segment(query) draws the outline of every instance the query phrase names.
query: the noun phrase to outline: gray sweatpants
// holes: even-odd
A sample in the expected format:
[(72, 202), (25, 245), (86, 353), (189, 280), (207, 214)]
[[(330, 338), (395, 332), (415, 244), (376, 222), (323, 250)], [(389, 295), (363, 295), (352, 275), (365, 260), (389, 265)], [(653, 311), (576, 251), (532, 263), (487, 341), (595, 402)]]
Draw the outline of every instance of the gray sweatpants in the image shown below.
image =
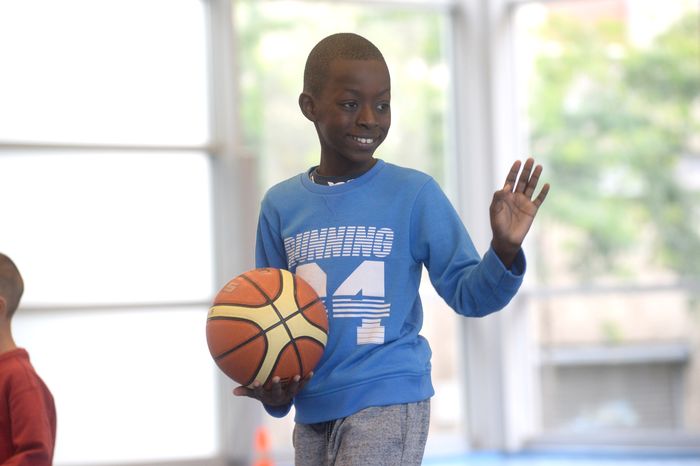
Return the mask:
[(379, 407), (370, 407), (345, 418), (316, 424), (295, 424), (293, 439), (295, 451), (295, 466), (420, 466), (427, 438), (430, 414), (430, 400), (425, 400), (420, 402)]

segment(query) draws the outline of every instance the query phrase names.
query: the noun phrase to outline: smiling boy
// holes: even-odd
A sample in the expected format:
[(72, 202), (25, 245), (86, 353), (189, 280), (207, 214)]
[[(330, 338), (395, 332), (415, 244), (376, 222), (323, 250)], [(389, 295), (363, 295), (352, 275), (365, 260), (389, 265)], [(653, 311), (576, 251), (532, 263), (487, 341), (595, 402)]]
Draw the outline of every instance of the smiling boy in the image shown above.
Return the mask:
[(315, 125), (321, 149), (319, 165), (271, 188), (262, 201), (257, 234), (256, 266), (288, 269), (308, 281), (325, 301), (330, 321), (329, 339), (323, 356), (313, 376), (283, 384), (276, 379), (269, 390), (256, 383), (253, 388), (237, 387), (233, 394), (259, 399), (271, 415), (282, 417), (295, 407), (294, 447), (296, 465), (420, 465), (429, 428), (429, 399), (434, 393), (431, 381), (430, 346), (420, 334), (423, 312), (418, 291), (424, 265), (438, 294), (459, 314), (479, 318), (503, 308), (517, 292), (526, 268), (521, 245), (549, 189), (548, 184), (532, 199), (542, 169), (529, 158), (519, 175), (521, 162), (514, 162), (503, 189), (496, 192), (489, 210), (493, 236), (490, 248), (481, 259), (458, 215), (436, 182), (429, 175), (375, 158), (374, 153), (387, 136), (391, 123), (391, 88), (388, 68), (380, 51), (370, 42), (357, 34), (343, 33), (326, 37), (314, 47), (307, 60), (299, 103), (303, 115)]
[(299, 104), (304, 115), (315, 124), (321, 148), (321, 159), (315, 173), (324, 176), (337, 176), (353, 177), (367, 172), (376, 162), (372, 154), (386, 138), (391, 124), (390, 99), (390, 86), (388, 70), (383, 60), (331, 60), (328, 66), (328, 82), (324, 87), (316, 91), (312, 88), (300, 95)]

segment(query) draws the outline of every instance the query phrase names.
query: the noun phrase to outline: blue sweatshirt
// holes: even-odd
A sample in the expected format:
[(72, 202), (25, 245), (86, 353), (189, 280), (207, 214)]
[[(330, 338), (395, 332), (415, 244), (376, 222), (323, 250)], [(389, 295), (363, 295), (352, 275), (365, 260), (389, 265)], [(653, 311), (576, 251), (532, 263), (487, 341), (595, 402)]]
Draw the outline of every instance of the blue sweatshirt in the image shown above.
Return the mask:
[[(325, 302), (329, 319), (329, 335), (326, 348), (311, 380), (294, 400), (296, 422), (306, 424), (342, 418), (368, 407), (420, 401), (433, 396), (429, 344), (419, 333), (422, 327), (423, 313), (419, 292), (422, 266), (427, 268), (431, 282), (440, 296), (458, 313), (466, 316), (481, 317), (503, 308), (518, 291), (525, 269), (525, 259), (521, 250), (510, 271), (490, 248), (481, 260), (457, 213), (436, 182), (426, 174), (378, 160), (374, 167), (360, 177), (341, 185), (329, 186), (315, 184), (305, 172), (269, 189), (262, 202), (257, 233), (256, 266), (287, 269), (309, 282)], [(279, 417), (286, 415), (291, 407), (265, 407), (269, 413)]]

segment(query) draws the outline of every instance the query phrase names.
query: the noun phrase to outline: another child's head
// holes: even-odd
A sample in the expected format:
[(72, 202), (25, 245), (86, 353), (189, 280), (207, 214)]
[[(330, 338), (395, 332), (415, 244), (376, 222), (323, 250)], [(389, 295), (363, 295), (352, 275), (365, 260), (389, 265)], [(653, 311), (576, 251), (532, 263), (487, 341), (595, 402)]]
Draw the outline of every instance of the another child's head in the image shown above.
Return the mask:
[(390, 98), (391, 92), (389, 71), (383, 56), (376, 46), (360, 35), (349, 33), (339, 33), (324, 38), (309, 53), (304, 72), (304, 89), (299, 98), (299, 105), (304, 115), (315, 124), (321, 146), (321, 169), (324, 175), (346, 175), (364, 172), (374, 164), (373, 154), (386, 137), (391, 124)]
[(18, 269), (12, 260), (4, 254), (0, 253), (0, 320), (3, 318), (9, 321), (18, 307), (24, 288), (22, 277)]

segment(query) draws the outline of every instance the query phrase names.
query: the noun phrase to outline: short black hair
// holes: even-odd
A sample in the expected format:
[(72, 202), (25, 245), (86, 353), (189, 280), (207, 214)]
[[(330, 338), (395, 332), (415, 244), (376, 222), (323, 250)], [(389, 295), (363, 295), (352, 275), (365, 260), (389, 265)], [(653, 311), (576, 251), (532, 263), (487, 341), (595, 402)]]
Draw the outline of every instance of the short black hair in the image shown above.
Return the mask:
[(12, 260), (4, 254), (0, 253), (0, 295), (5, 298), (7, 305), (8, 313), (8, 317), (12, 317), (18, 306), (24, 290), (23, 281), (20, 272)]
[(351, 33), (336, 33), (322, 39), (310, 52), (305, 65), (303, 83), (303, 91), (314, 96), (319, 95), (327, 76), (330, 64), (334, 59), (369, 60), (378, 60), (386, 65), (383, 55), (377, 47), (367, 39), (357, 34)]

